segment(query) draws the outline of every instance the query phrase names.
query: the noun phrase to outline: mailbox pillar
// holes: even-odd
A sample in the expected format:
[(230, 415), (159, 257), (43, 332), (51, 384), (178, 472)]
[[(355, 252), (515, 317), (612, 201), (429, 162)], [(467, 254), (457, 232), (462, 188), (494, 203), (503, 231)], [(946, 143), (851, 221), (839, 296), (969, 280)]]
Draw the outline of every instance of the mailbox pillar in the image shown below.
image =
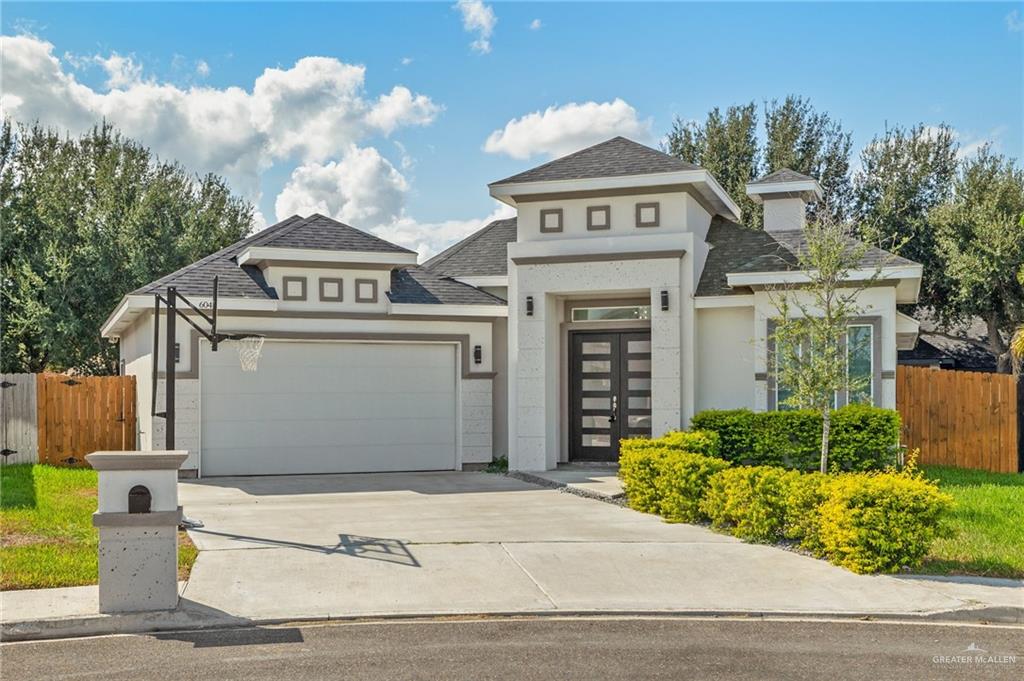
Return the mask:
[(178, 601), (177, 570), (177, 529), (182, 515), (177, 496), (178, 469), (188, 456), (188, 451), (162, 451), (158, 452), (95, 452), (84, 457), (98, 473), (98, 509), (92, 519), (99, 532), (99, 612), (106, 613), (175, 609)]

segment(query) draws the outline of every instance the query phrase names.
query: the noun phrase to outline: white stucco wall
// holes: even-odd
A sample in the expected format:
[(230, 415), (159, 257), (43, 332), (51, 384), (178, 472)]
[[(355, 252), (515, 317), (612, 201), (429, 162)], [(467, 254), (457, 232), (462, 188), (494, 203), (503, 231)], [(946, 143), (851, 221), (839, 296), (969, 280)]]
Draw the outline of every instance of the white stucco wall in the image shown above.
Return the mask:
[(802, 198), (773, 198), (764, 201), (764, 208), (763, 217), (765, 230), (769, 231), (802, 229), (806, 221), (806, 204)]
[(697, 337), (696, 369), (697, 373), (696, 390), (696, 412), (712, 409), (754, 408), (756, 385), (755, 380), (754, 307), (703, 308), (696, 311)]
[[(390, 289), (390, 270), (382, 269), (351, 269), (304, 267), (293, 267), (277, 265), (271, 265), (264, 270), (264, 275), (269, 285), (275, 288), (279, 295), (278, 310), (316, 310), (346, 312), (383, 312), (387, 306), (386, 292)], [(343, 279), (343, 301), (319, 301), (319, 278)], [(305, 277), (307, 284), (306, 301), (284, 300), (283, 277)], [(373, 303), (356, 301), (356, 280), (371, 280), (377, 282), (377, 301)]]

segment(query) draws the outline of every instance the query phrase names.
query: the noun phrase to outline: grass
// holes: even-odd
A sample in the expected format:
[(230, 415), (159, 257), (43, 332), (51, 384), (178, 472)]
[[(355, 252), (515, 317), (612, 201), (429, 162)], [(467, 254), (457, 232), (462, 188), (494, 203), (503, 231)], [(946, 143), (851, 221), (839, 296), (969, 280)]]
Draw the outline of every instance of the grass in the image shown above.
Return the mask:
[[(0, 589), (8, 590), (88, 585), (97, 583), (98, 565), (97, 552), (98, 532), (92, 525), (92, 514), (96, 509), (97, 474), (93, 469), (57, 467), (25, 464), (0, 467)], [(185, 533), (179, 533), (178, 579), (186, 579), (197, 554), (197, 550)]]
[(926, 574), (959, 574), (1019, 578), (1024, 577), (1024, 474), (994, 473), (941, 466), (924, 466), (926, 478), (937, 481), (942, 489), (956, 498), (956, 506), (951, 516), (952, 536), (936, 540), (918, 572)]

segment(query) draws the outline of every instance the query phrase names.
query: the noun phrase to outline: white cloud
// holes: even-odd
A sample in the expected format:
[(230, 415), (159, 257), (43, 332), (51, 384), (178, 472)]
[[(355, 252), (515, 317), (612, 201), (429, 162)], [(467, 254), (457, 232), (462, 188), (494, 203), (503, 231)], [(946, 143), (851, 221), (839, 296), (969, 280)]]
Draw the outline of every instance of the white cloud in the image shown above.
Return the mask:
[[(999, 126), (984, 134), (978, 134), (971, 132), (965, 132), (955, 129), (949, 129), (955, 143), (959, 145), (957, 152), (957, 159), (964, 159), (976, 155), (983, 147), (989, 146), (996, 150), (1000, 147), (1001, 139), (1006, 131), (1006, 126)], [(919, 137), (929, 140), (935, 140), (941, 130), (940, 126), (923, 126)]]
[(1019, 32), (1024, 31), (1024, 20), (1022, 20), (1019, 10), (1014, 9), (1005, 16), (1005, 23), (1008, 30), (1012, 32)]
[(576, 103), (550, 107), (543, 112), (537, 111), (509, 121), (504, 128), (491, 133), (482, 148), (488, 153), (502, 153), (521, 160), (540, 154), (555, 157), (570, 153), (615, 136), (620, 135), (641, 141), (648, 141), (651, 137), (651, 120), (639, 120), (636, 110), (621, 98), (613, 101), (601, 103), (591, 101), (580, 104)]
[(471, 49), (478, 53), (485, 54), (491, 51), (490, 39), (497, 21), (496, 15), (491, 7), (484, 4), (482, 0), (458, 0), (455, 7), (461, 13), (464, 31), (477, 34), (477, 38), (470, 44)]
[(429, 98), (399, 86), (377, 99), (368, 98), (365, 88), (365, 67), (323, 57), (305, 57), (288, 69), (267, 68), (254, 82), (250, 91), (240, 87), (214, 88), (196, 85), (186, 89), (172, 84), (141, 80), (139, 67), (130, 59), (115, 54), (105, 60), (105, 69), (116, 88), (104, 93), (79, 82), (54, 53), (54, 45), (32, 36), (0, 37), (4, 80), (0, 108), (17, 120), (61, 127), (76, 135), (106, 118), (125, 134), (148, 145), (163, 158), (175, 159), (197, 172), (214, 172), (226, 176), (234, 189), (251, 199), (258, 197), (260, 174), (279, 160), (296, 158), (305, 163), (322, 163), (344, 152), (373, 133), (389, 134), (399, 126), (430, 124), (440, 109)]
[(531, 22), (529, 26), (530, 30), (534, 30), (535, 31), (541, 29), (543, 26), (542, 21), (538, 18), (534, 18)]
[(495, 209), (487, 217), (462, 220), (451, 220), (433, 223), (420, 223), (408, 217), (403, 217), (393, 223), (375, 228), (373, 232), (380, 237), (414, 250), (419, 254), (421, 262), (440, 252), (449, 246), (478, 230), (495, 219), (514, 217), (516, 212), (509, 206), (495, 202)]
[(204, 60), (198, 60), (196, 64), (196, 72), (199, 76), (204, 78), (210, 75), (211, 70), (209, 64)]
[(293, 214), (306, 215), (318, 213), (364, 228), (393, 223), (401, 217), (405, 194), (409, 188), (407, 181), (374, 147), (360, 148), (352, 146), (339, 161), (322, 164), (314, 163), (298, 166), (276, 200), (275, 208), (277, 219), (281, 220)]
[(406, 66), (411, 65), (414, 61), (414, 59), (410, 57), (403, 57), (400, 62), (402, 66)]

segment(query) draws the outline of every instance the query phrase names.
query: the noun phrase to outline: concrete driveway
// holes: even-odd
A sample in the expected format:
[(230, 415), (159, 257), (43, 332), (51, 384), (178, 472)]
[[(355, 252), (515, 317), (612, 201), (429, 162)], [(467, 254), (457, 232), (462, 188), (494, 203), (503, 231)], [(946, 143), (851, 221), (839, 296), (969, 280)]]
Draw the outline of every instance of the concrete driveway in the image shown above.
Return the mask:
[[(180, 498), (187, 516), (202, 520), (206, 527), (189, 533), (201, 551), (183, 596), (198, 606), (257, 620), (395, 614), (566, 611), (700, 611), (925, 613), (962, 607), (966, 600), (927, 582), (855, 575), (827, 563), (772, 547), (749, 545), (697, 526), (665, 524), (657, 517), (483, 472), (224, 478), (180, 483)], [(1014, 593), (996, 589), (992, 597)]]

